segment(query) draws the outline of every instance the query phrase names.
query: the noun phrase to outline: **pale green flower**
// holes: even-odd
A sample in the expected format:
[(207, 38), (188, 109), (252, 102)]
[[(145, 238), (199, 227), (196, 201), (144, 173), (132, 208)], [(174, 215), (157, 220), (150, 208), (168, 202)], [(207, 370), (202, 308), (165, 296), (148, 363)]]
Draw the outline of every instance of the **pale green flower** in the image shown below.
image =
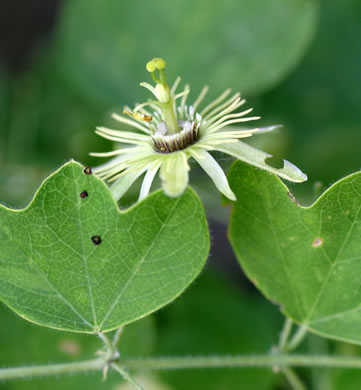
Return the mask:
[[(140, 193), (139, 199), (145, 198), (149, 192), (154, 178), (159, 170), (163, 190), (168, 196), (176, 197), (182, 194), (189, 181), (189, 168), (188, 160), (193, 157), (210, 177), (219, 191), (232, 200), (236, 198), (229, 185), (223, 170), (209, 152), (215, 150), (228, 154), (255, 166), (273, 173), (292, 182), (304, 182), (308, 177), (286, 160), (282, 169), (273, 168), (264, 161), (272, 156), (239, 140), (242, 138), (249, 137), (256, 133), (273, 130), (276, 126), (249, 129), (233, 127), (229, 125), (260, 119), (257, 116), (246, 117), (253, 109), (248, 109), (241, 112), (234, 112), (246, 102), (238, 93), (231, 95), (231, 89), (227, 90), (216, 99), (204, 107), (200, 108), (209, 88), (205, 86), (193, 104), (187, 106), (187, 99), (190, 89), (187, 85), (182, 92), (176, 93), (181, 78), (177, 78), (171, 89), (165, 81), (165, 61), (159, 57), (147, 62), (147, 68), (156, 83), (155, 87), (147, 83), (140, 83), (158, 99), (137, 105), (132, 112), (129, 108), (123, 111), (132, 118), (113, 114), (113, 118), (132, 127), (132, 131), (110, 129), (102, 127), (97, 128), (96, 133), (103, 137), (121, 144), (127, 145), (106, 153), (92, 153), (93, 156), (115, 157), (108, 162), (95, 168), (94, 172), (103, 179), (113, 183), (111, 189), (115, 199), (120, 199), (137, 178), (145, 173)], [(145, 106), (151, 109), (146, 111)]]

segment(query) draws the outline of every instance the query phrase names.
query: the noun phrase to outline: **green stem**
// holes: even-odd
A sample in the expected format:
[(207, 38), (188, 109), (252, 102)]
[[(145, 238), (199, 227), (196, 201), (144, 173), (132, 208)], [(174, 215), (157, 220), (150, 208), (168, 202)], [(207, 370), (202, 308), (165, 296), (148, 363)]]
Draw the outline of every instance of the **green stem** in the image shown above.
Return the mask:
[(306, 388), (297, 375), (293, 370), (287, 367), (286, 367), (282, 369), (282, 370), (291, 386), (293, 390), (306, 390)]
[(302, 325), (301, 325), (293, 336), (291, 340), (289, 342), (287, 346), (287, 351), (292, 351), (298, 347), (299, 345), (303, 340), (306, 335), (308, 330), (306, 326)]
[(103, 342), (106, 348), (105, 360), (108, 360), (112, 359), (116, 350), (114, 348), (113, 344), (105, 334), (99, 331), (98, 336)]
[(130, 383), (138, 390), (144, 390), (129, 374), (123, 367), (116, 363), (111, 363), (111, 367), (119, 373), (124, 379)]
[(285, 352), (287, 349), (289, 337), (290, 336), (293, 324), (293, 321), (287, 317), (285, 320), (284, 326), (280, 335), (279, 345), (279, 349), (281, 352)]
[(267, 354), (265, 355), (246, 355), (224, 356), (187, 357), (177, 358), (173, 357), (165, 358), (127, 359), (122, 360), (122, 365), (130, 369), (155, 370), (166, 370), (185, 369), (206, 368), (241, 367), (272, 367), (276, 366), (309, 367), (327, 367), (350, 368), (361, 368), (361, 358), (338, 356), (306, 355), (302, 355), (294, 354), (290, 355), (284, 354)]
[(32, 377), (45, 376), (65, 374), (72, 374), (80, 372), (94, 371), (98, 371), (102, 370), (105, 364), (104, 359), (97, 359), (93, 360), (83, 361), (68, 363), (52, 364), (48, 365), (36, 366), (19, 367), (11, 368), (4, 368), (0, 369), (0, 380), (21, 378)]
[(116, 331), (113, 338), (112, 343), (113, 348), (116, 350), (117, 346), (118, 343), (121, 335), (123, 331), (124, 327), (122, 326), (123, 327), (119, 327)]
[[(176, 358), (172, 357), (137, 359), (122, 359), (120, 364), (128, 369), (153, 370), (167, 370), (184, 369), (207, 368), (239, 367), (272, 367), (276, 366), (287, 367), (303, 367), (356, 368), (361, 369), (361, 358), (349, 357), (342, 356), (283, 354), (267, 354), (263, 355), (251, 355), (188, 357)], [(56, 364), (37, 366), (6, 368), (0, 369), (0, 380), (25, 377), (46, 376), (91, 371), (102, 371), (106, 362), (104, 359), (99, 359), (69, 363)], [(110, 364), (115, 370), (114, 362)]]

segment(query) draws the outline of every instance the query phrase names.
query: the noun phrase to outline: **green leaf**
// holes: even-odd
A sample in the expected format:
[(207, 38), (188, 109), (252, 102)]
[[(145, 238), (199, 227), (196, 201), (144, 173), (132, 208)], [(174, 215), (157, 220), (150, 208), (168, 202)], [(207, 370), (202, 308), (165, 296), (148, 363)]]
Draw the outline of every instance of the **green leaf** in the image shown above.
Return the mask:
[(219, 93), (228, 87), (239, 89), (244, 93), (258, 93), (273, 86), (288, 74), (299, 62), (309, 45), (317, 22), (318, 1), (312, 0), (303, 1), (297, 0), (229, 0), (225, 3), (212, 1), (206, 3), (202, 0), (184, 0), (179, 2), (160, 0), (137, 3), (131, 0), (108, 0), (105, 8), (103, 0), (75, 0), (65, 4), (57, 33), (58, 41), (58, 68), (77, 90), (102, 101), (119, 104), (126, 96), (130, 105), (140, 97), (136, 87), (148, 74), (145, 70), (146, 61), (160, 54), (168, 62), (167, 73), (170, 82), (180, 75), (185, 82), (189, 82), (194, 91), (199, 91), (204, 84), (210, 83), (213, 93)]
[(361, 172), (355, 173), (339, 181), (332, 186), (310, 207), (301, 207), (279, 178), (237, 161), (232, 168), (229, 175), (231, 186), (238, 198), (234, 206), (229, 231), (230, 240), (239, 261), (251, 281), (270, 299), (280, 304), (283, 312), (297, 322), (306, 326), (309, 330), (324, 336), (361, 344), (361, 293), (360, 284), (361, 262)]
[(0, 297), (5, 303), (22, 317), (38, 324), (64, 330), (92, 333), (111, 330), (145, 316), (173, 300), (189, 285), (202, 269), (209, 252), (209, 236), (203, 208), (200, 201), (193, 191), (188, 189), (182, 197), (170, 199), (161, 192), (154, 193), (142, 202), (126, 211), (120, 211), (105, 184), (95, 176), (84, 173), (82, 165), (70, 161), (53, 174), (43, 183), (31, 204), (25, 210), (15, 211), (0, 205)]

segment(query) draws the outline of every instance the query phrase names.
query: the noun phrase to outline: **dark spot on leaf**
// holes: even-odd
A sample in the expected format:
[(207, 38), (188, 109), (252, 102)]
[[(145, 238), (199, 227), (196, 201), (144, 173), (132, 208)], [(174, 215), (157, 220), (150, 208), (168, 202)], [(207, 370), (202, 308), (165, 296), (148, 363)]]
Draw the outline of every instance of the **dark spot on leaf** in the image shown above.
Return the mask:
[(265, 161), (266, 164), (273, 168), (280, 169), (281, 169), (284, 167), (284, 163), (283, 159), (280, 158), (275, 156), (273, 156), (266, 158)]
[(291, 192), (288, 192), (288, 195), (291, 200), (299, 206), (300, 205), (296, 198), (295, 197)]
[(101, 242), (101, 237), (98, 235), (93, 236), (91, 238), (92, 242), (96, 245), (99, 245)]
[(88, 195), (87, 191), (83, 190), (85, 191), (81, 192), (80, 197), (83, 199), (87, 197), (88, 197)]
[(83, 172), (88, 175), (92, 174), (92, 168), (90, 166), (86, 166), (85, 168), (84, 166)]

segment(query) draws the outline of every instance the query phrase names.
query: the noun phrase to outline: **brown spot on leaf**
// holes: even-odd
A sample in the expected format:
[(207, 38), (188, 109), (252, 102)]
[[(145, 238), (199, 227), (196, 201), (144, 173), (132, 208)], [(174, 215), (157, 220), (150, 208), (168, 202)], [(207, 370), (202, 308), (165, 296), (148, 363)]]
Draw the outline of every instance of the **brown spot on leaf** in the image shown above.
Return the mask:
[(313, 240), (312, 245), (312, 247), (316, 248), (321, 246), (322, 245), (324, 241), (323, 238), (319, 237), (317, 237)]
[(85, 191), (81, 192), (80, 197), (83, 199), (87, 197), (88, 197), (88, 195), (87, 191), (83, 190)]
[(88, 175), (91, 175), (92, 173), (92, 168), (90, 166), (86, 166), (85, 168), (84, 166), (83, 172)]
[(293, 194), (289, 191), (288, 194), (289, 198), (293, 201), (292, 202), (296, 203), (299, 207), (300, 205), (299, 203)]

